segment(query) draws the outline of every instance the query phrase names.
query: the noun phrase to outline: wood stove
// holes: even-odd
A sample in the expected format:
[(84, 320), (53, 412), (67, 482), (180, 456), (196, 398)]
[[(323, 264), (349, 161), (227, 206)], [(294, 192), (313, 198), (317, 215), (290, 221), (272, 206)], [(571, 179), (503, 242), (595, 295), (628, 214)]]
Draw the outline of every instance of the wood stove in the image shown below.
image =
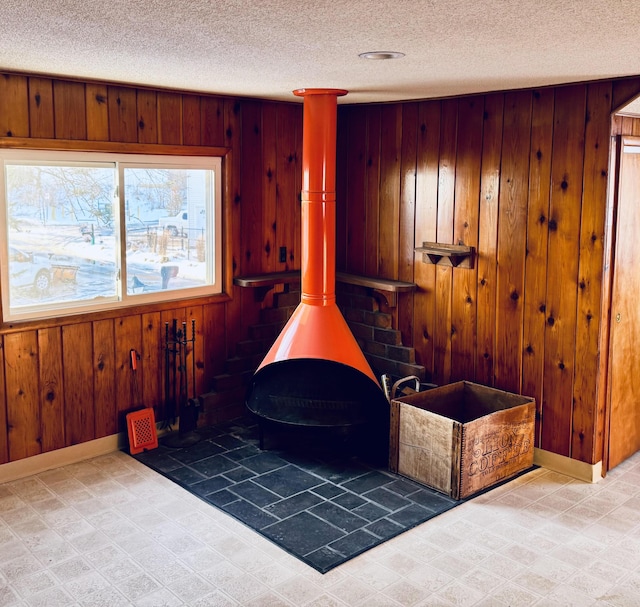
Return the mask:
[(303, 144), (301, 214), (302, 232), (301, 266), (301, 301), (255, 373), (248, 394), (246, 403), (249, 410), (263, 420), (283, 425), (325, 428), (362, 428), (378, 441), (385, 442), (388, 427), (389, 405), (375, 375), (336, 304), (335, 283), (335, 264), (336, 198), (335, 191), (337, 98), (348, 92), (340, 89), (298, 89), (293, 94), (303, 97)]

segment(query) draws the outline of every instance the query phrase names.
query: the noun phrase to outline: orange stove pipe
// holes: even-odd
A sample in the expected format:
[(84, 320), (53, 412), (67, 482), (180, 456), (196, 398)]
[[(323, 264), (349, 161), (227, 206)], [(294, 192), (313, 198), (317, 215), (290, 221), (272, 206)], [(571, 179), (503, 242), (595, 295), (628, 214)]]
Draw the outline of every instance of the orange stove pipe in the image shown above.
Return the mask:
[(301, 216), (302, 227), (301, 242), (301, 301), (256, 372), (272, 363), (300, 358), (328, 360), (344, 364), (361, 372), (380, 385), (336, 304), (335, 286), (336, 198), (335, 188), (336, 166), (337, 98), (348, 92), (340, 89), (298, 89), (292, 93), (303, 98), (303, 138)]

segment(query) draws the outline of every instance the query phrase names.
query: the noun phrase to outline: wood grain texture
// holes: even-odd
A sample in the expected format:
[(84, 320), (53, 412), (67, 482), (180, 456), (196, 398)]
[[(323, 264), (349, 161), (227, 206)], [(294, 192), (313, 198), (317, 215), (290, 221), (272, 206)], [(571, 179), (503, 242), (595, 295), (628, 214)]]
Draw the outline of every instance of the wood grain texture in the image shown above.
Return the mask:
[(7, 463), (9, 460), (8, 439), (7, 410), (7, 406), (5, 376), (4, 342), (2, 337), (0, 337), (0, 422), (0, 464)]
[(493, 94), (485, 97), (480, 186), (479, 215), (478, 222), (479, 226), (477, 260), (477, 291), (476, 296), (477, 318), (477, 340), (476, 382), (487, 385), (494, 385), (497, 269), (498, 221), (501, 164), (504, 100), (504, 94)]
[(39, 401), (41, 408), (42, 448), (43, 452), (59, 449), (67, 446), (65, 438), (65, 423), (67, 419), (65, 408), (65, 397), (68, 393), (64, 390), (63, 371), (63, 359), (62, 336), (60, 328), (39, 329), (37, 336), (38, 346), (39, 387), (40, 392)]
[(65, 389), (65, 403), (64, 418), (66, 447), (95, 439), (95, 406), (92, 377), (93, 373), (92, 355), (93, 351), (92, 327), (90, 322), (65, 326), (62, 330), (62, 359)]
[(115, 324), (115, 366), (116, 390), (117, 428), (119, 432), (126, 432), (126, 414), (142, 406), (142, 392), (144, 369), (140, 363), (137, 370), (131, 369), (131, 350), (141, 353), (142, 348), (141, 319), (139, 315), (120, 317)]
[[(479, 235), (479, 202), (481, 170), (484, 106), (484, 97), (469, 97), (460, 101), (458, 121), (454, 221), (453, 243), (477, 248)], [(474, 381), (475, 377), (477, 320), (477, 264), (471, 269), (458, 268), (452, 271), (452, 348), (451, 381), (464, 380)]]
[[(438, 173), (440, 136), (440, 121), (441, 105), (439, 101), (421, 102), (419, 111), (416, 170), (416, 213), (414, 231), (414, 241), (418, 243), (435, 241), (437, 237)], [(436, 332), (435, 319), (435, 265), (422, 263), (417, 256), (414, 271), (414, 280), (419, 287), (414, 296), (414, 333), (412, 341), (416, 350), (418, 363), (424, 366), (429, 380), (433, 377), (434, 353), (434, 336)]]
[(201, 145), (201, 96), (186, 94), (182, 96), (182, 118), (183, 122), (182, 127), (183, 138), (182, 143), (185, 145)]
[[(137, 139), (139, 143), (152, 144), (159, 143), (159, 136), (158, 132), (159, 120), (158, 114), (160, 110), (159, 97), (159, 93), (149, 90), (138, 90), (136, 97), (137, 123)], [(177, 143), (175, 140), (169, 143)]]
[(159, 311), (141, 314), (142, 332), (141, 365), (144, 370), (141, 383), (142, 403), (145, 407), (154, 407), (156, 414), (156, 419), (158, 419), (163, 396), (162, 369), (164, 362), (164, 334)]
[(554, 102), (554, 91), (550, 89), (542, 89), (533, 92), (528, 198), (528, 207), (525, 273), (522, 380), (521, 393), (534, 397), (536, 401), (536, 446), (540, 445), (541, 413), (545, 354), (544, 347), (544, 339), (546, 322), (547, 258), (549, 231), (549, 212)]
[(29, 94), (29, 133), (31, 137), (44, 138), (54, 138), (55, 134), (54, 121), (53, 88), (53, 84), (51, 79), (47, 78), (30, 77), (28, 80)]
[(107, 86), (108, 98), (109, 140), (119, 142), (138, 142), (137, 98), (136, 89), (116, 86)]
[[(402, 104), (402, 138), (400, 172), (399, 240), (398, 241), (398, 269), (397, 276), (400, 281), (413, 282), (414, 278), (415, 255), (414, 250), (416, 244), (414, 238), (414, 232), (416, 205), (417, 155), (417, 140), (419, 103), (413, 102)], [(400, 331), (403, 343), (411, 343), (413, 336), (414, 317), (413, 312), (414, 304), (412, 292), (398, 298), (396, 329)]]
[(277, 235), (277, 208), (276, 191), (277, 187), (276, 178), (277, 146), (276, 134), (277, 130), (277, 103), (266, 103), (263, 108), (262, 115), (262, 157), (263, 161), (262, 172), (263, 227), (263, 233), (260, 240), (261, 246), (256, 252), (261, 256), (261, 267), (270, 272), (277, 270), (278, 253), (276, 249)]
[(83, 83), (54, 80), (53, 86), (55, 132), (57, 138), (71, 140), (83, 140), (87, 139), (86, 98), (85, 87)]
[[(437, 222), (436, 241), (445, 244), (453, 244), (453, 232), (455, 196), (455, 178), (457, 135), (458, 99), (442, 101), (439, 155)], [(433, 382), (439, 385), (449, 383), (451, 378), (451, 341), (452, 329), (451, 310), (452, 288), (452, 268), (438, 265), (435, 271), (436, 280), (435, 287), (435, 324), (438, 328), (434, 336), (434, 350), (435, 356)]]
[(108, 99), (108, 93), (107, 86), (99, 83), (87, 83), (85, 87), (85, 101), (87, 120), (87, 140), (92, 141), (109, 141), (109, 122)]
[(92, 362), (93, 366), (93, 385), (95, 408), (95, 432), (96, 438), (112, 435), (117, 432), (117, 395), (115, 373), (115, 331), (113, 319), (94, 321), (92, 326), (93, 350)]
[(383, 106), (381, 110), (380, 180), (380, 217), (379, 248), (380, 252), (378, 273), (385, 278), (397, 279), (398, 273), (399, 222), (400, 202), (400, 170), (402, 127), (402, 108), (400, 104)]
[(9, 461), (13, 461), (41, 453), (41, 426), (39, 392), (38, 383), (34, 378), (38, 377), (37, 334), (35, 330), (9, 334), (4, 336), (5, 385), (6, 393)]
[(337, 224), (346, 226), (346, 234), (341, 234), (341, 238), (336, 241), (336, 253), (337, 267), (346, 271), (365, 274), (365, 260), (370, 253), (366, 230), (368, 201), (365, 184), (366, 162), (365, 150), (367, 143), (367, 114), (363, 112), (351, 112), (347, 110), (340, 113), (345, 120), (344, 126), (348, 140), (348, 156), (345, 160), (350, 169), (346, 174), (347, 189), (344, 199), (337, 205), (343, 208), (335, 212), (340, 214)]
[(594, 461), (602, 456), (604, 436), (604, 402), (599, 403), (593, 378), (598, 376), (601, 365), (598, 324), (596, 320), (602, 316), (601, 302), (603, 270), (604, 242), (609, 153), (609, 131), (606, 120), (611, 108), (611, 83), (590, 84), (587, 88), (585, 142), (583, 197), (580, 221), (580, 246), (578, 274), (577, 326), (576, 335), (576, 368), (580, 368), (580, 374), (576, 373), (573, 389), (573, 409), (571, 457), (583, 461)]
[(182, 97), (179, 93), (167, 92), (159, 92), (157, 102), (158, 142), (162, 144), (183, 144), (182, 129), (183, 125), (182, 106)]
[(520, 391), (522, 367), (524, 272), (526, 249), (527, 204), (531, 121), (531, 91), (505, 94), (503, 145), (499, 203), (497, 260), (498, 268), (496, 286), (497, 308), (496, 339), (496, 355), (494, 369), (495, 387), (516, 392)]
[(8, 137), (29, 137), (29, 117), (28, 86), (27, 77), (19, 75), (2, 73), (0, 76), (0, 135)]
[(610, 434), (607, 469), (614, 468), (640, 448), (640, 412), (637, 401), (637, 380), (640, 370), (640, 360), (637, 355), (637, 336), (640, 332), (640, 315), (636, 296), (640, 282), (637, 269), (640, 262), (640, 248), (635, 245), (640, 227), (640, 208), (637, 183), (640, 178), (640, 138), (623, 137), (620, 156), (619, 183), (617, 204), (616, 241), (614, 252), (613, 279), (611, 300), (612, 321), (610, 331), (610, 352), (609, 357), (610, 379)]
[[(365, 192), (365, 249), (364, 272), (365, 276), (376, 276), (379, 272), (380, 246), (380, 191), (379, 187), (380, 179), (381, 114), (381, 106), (371, 106), (364, 110), (367, 123), (365, 150), (365, 180), (364, 184)], [(350, 146), (357, 143), (350, 139)]]
[(548, 265), (554, 270), (548, 273), (546, 310), (547, 322), (545, 333), (545, 362), (543, 394), (541, 448), (566, 456), (571, 456), (571, 434), (573, 411), (573, 399), (572, 380), (575, 370), (576, 322), (577, 305), (579, 241), (583, 177), (585, 115), (586, 107), (586, 87), (582, 85), (569, 86), (556, 89), (555, 101), (549, 232)]
[(225, 139), (225, 124), (224, 101), (220, 98), (208, 96), (202, 96), (200, 105), (201, 111), (201, 118), (200, 122), (201, 134), (201, 144), (211, 146), (223, 146)]
[[(296, 237), (299, 231), (299, 206), (298, 202), (299, 192), (299, 175), (301, 171), (300, 160), (297, 153), (296, 129), (291, 127), (298, 122), (299, 114), (296, 107), (292, 105), (279, 104), (277, 109), (276, 154), (276, 237), (274, 255), (276, 259), (276, 268), (281, 271), (289, 269), (300, 263), (295, 250)], [(285, 262), (280, 261), (280, 247), (286, 247)]]

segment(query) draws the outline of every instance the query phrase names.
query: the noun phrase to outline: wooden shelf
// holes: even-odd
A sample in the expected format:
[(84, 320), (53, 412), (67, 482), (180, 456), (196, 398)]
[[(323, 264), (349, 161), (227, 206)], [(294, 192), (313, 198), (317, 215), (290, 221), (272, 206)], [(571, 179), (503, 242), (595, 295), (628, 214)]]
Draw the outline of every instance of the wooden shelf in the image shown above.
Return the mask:
[[(395, 307), (397, 303), (397, 294), (411, 292), (416, 289), (416, 284), (408, 282), (394, 280), (377, 277), (367, 277), (341, 272), (336, 272), (336, 282), (357, 285), (367, 288), (384, 298), (386, 304), (390, 307)], [(253, 288), (257, 301), (263, 301), (267, 292), (277, 284), (283, 284), (287, 286), (301, 281), (300, 271), (292, 271), (250, 276), (240, 276), (234, 278), (234, 284), (238, 286)]]
[(422, 254), (422, 261), (429, 264), (451, 266), (451, 267), (472, 269), (474, 265), (474, 261), (475, 251), (474, 247), (463, 245), (452, 245), (427, 242), (423, 242), (421, 247), (417, 247), (413, 250)]

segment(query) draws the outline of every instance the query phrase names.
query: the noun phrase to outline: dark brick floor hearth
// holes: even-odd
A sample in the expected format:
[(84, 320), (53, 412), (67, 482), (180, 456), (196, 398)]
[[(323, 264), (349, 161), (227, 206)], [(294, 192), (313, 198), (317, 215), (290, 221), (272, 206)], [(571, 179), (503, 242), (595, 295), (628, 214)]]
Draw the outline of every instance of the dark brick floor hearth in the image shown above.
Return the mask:
[(268, 435), (267, 450), (260, 451), (258, 427), (252, 419), (244, 418), (197, 431), (203, 438), (191, 447), (173, 448), (162, 445), (156, 449), (134, 456), (140, 461), (177, 483), (202, 499), (239, 520), (312, 567), (324, 573), (359, 554), (453, 507), (459, 503), (408, 479), (390, 473), (383, 467), (369, 463), (347, 437), (323, 435), (293, 437), (286, 433)]

